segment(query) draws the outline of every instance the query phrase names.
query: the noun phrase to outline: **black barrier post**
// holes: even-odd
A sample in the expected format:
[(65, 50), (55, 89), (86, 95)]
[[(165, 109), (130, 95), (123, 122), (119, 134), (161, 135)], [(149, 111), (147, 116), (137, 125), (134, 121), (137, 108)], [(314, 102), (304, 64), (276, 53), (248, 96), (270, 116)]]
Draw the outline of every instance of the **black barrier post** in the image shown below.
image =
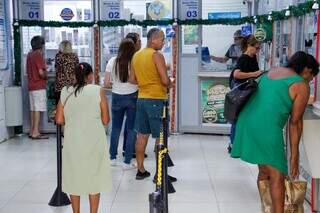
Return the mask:
[[(165, 103), (165, 107), (166, 115), (165, 114), (166, 119), (163, 120), (164, 132), (164, 147), (168, 149), (168, 129), (169, 131), (168, 123), (169, 123), (167, 119), (168, 119), (169, 111), (169, 103), (167, 100)], [(166, 171), (168, 185), (168, 193), (174, 193), (176, 192), (172, 184), (172, 182), (168, 176), (168, 172)], [(172, 167), (175, 165), (170, 157), (168, 152), (166, 155), (166, 165), (167, 163), (166, 170), (167, 170), (168, 167)], [(174, 178), (173, 176), (172, 178)]]
[(61, 125), (56, 125), (57, 129), (56, 138), (57, 136), (57, 187), (49, 203), (50, 206), (65, 206), (70, 204), (71, 203), (67, 194), (63, 192), (62, 191), (62, 142), (61, 137), (62, 139), (61, 129), (62, 129)]
[(167, 167), (168, 165), (167, 160), (167, 156), (168, 150), (166, 146), (164, 144), (166, 140), (167, 133), (166, 129), (167, 125), (166, 126), (167, 118), (167, 113), (166, 111), (167, 109), (165, 105), (163, 109), (162, 124), (160, 130), (160, 140), (159, 144), (156, 145), (156, 175), (154, 179), (155, 179), (156, 187), (156, 191), (150, 194), (149, 193), (149, 197), (150, 213), (168, 213), (168, 186), (169, 180), (168, 182)]

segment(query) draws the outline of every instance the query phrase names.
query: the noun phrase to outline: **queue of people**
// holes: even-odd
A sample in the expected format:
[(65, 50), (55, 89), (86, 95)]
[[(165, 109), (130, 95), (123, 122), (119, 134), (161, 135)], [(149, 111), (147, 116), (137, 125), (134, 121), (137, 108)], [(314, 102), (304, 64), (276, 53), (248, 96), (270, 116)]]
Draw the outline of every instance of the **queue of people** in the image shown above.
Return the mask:
[[(71, 42), (62, 41), (56, 58), (57, 80), (55, 91), (57, 95), (57, 104), (56, 123), (65, 126), (65, 135), (63, 151), (63, 190), (70, 194), (74, 213), (80, 212), (80, 196), (89, 195), (90, 206), (91, 212), (98, 212), (100, 193), (108, 190), (111, 184), (110, 167), (117, 165), (118, 145), (124, 119), (126, 117), (124, 132), (124, 155), (123, 170), (137, 169), (136, 179), (141, 180), (151, 176), (144, 166), (145, 153), (150, 134), (155, 140), (155, 144), (159, 143), (162, 112), (168, 98), (167, 94), (172, 84), (167, 72), (167, 67), (164, 56), (160, 52), (164, 44), (164, 32), (158, 28), (152, 28), (147, 35), (147, 46), (141, 49), (141, 41), (138, 34), (130, 33), (120, 43), (118, 55), (110, 59), (106, 67), (104, 86), (112, 87), (112, 102), (111, 106), (112, 128), (109, 148), (107, 148), (107, 140), (104, 125), (108, 125), (110, 119), (108, 103), (103, 89), (99, 86), (92, 84), (94, 78), (92, 68), (88, 63), (79, 63), (78, 57), (72, 53)], [(258, 89), (241, 111), (236, 122), (232, 124), (231, 135), (232, 147), (230, 147), (231, 156), (258, 165), (259, 172), (258, 181), (269, 180), (271, 189), (272, 207), (274, 213), (284, 213), (284, 180), (287, 175), (294, 179), (298, 177), (299, 171), (299, 145), (302, 129), (302, 119), (308, 100), (310, 92), (309, 83), (319, 72), (319, 64), (313, 56), (303, 52), (297, 52), (291, 58), (286, 67), (273, 68), (266, 74), (258, 68), (257, 55), (261, 45), (253, 35), (242, 37), (237, 30), (234, 37), (242, 52), (237, 59), (230, 77), (230, 87), (232, 88), (251, 78), (262, 76), (258, 85)], [(41, 37), (36, 37), (31, 40), (32, 50), (28, 56), (27, 63), (31, 116), (31, 130), (29, 136), (33, 139), (40, 139), (45, 138), (39, 131), (39, 114), (47, 109), (42, 105), (46, 97), (43, 91), (45, 87), (47, 78), (45, 65), (42, 52), (44, 41)], [(286, 159), (282, 131), (289, 118), (291, 156), (289, 171)], [(223, 61), (212, 55), (213, 60), (224, 62), (229, 58), (230, 52)], [(132, 161), (135, 152), (137, 164)]]

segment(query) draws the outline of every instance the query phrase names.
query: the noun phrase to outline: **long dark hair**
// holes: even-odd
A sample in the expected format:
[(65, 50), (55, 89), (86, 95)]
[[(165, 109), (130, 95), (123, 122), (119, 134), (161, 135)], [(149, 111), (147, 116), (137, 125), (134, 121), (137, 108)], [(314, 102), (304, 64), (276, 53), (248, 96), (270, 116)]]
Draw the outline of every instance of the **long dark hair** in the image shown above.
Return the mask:
[(242, 51), (245, 52), (247, 50), (248, 46), (255, 46), (255, 45), (260, 43), (255, 37), (254, 35), (249, 35), (247, 36), (242, 39), (241, 46)]
[(83, 88), (86, 84), (86, 79), (89, 75), (93, 73), (93, 71), (91, 65), (87, 63), (83, 62), (76, 65), (75, 69), (75, 73), (76, 81), (74, 85), (73, 85), (75, 89), (75, 95), (76, 97), (78, 92), (79, 93)]
[(310, 69), (312, 69), (312, 73), (315, 77), (319, 72), (319, 65), (317, 61), (313, 56), (302, 51), (299, 51), (292, 55), (288, 62), (286, 67), (289, 68), (293, 69), (297, 74), (301, 74), (306, 67)]
[(123, 39), (120, 44), (118, 54), (116, 58), (115, 65), (115, 73), (119, 80), (124, 83), (128, 81), (129, 75), (129, 66), (132, 58), (135, 52), (135, 46), (132, 40), (130, 39)]
[(137, 43), (139, 36), (139, 34), (135, 32), (131, 32), (127, 34), (125, 38), (127, 39), (131, 39), (134, 43), (135, 45)]

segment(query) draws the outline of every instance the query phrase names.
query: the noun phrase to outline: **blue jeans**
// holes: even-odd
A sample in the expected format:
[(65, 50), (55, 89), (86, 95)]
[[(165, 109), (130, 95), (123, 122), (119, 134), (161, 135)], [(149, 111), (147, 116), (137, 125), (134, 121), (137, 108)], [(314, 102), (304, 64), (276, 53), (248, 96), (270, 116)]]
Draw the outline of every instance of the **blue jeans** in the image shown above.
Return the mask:
[(126, 121), (125, 125), (127, 128), (126, 144), (125, 155), (125, 163), (129, 164), (133, 156), (135, 149), (136, 133), (134, 130), (134, 126), (136, 114), (137, 93), (130, 94), (126, 95), (121, 95), (112, 93), (112, 124), (111, 137), (109, 153), (110, 153), (110, 159), (116, 159), (118, 152), (118, 147), (119, 139), (123, 123), (124, 117), (126, 114)]
[(236, 125), (235, 121), (234, 123), (231, 124), (230, 140), (230, 142), (229, 146), (232, 147), (235, 137)]

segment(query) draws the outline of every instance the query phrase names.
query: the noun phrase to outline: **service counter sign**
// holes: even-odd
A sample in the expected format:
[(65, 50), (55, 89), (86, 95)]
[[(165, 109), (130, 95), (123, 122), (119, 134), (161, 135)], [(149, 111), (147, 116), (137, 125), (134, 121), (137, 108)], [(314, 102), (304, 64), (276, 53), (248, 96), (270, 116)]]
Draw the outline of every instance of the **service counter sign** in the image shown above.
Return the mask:
[(101, 20), (116, 20), (121, 19), (121, 7), (120, 0), (102, 0), (101, 3)]
[(225, 97), (226, 93), (230, 91), (228, 78), (213, 78), (211, 79), (201, 80), (201, 117), (202, 123), (203, 125), (218, 124), (223, 124), (227, 123), (227, 122), (224, 116), (224, 107)]
[(198, 19), (199, 17), (198, 0), (180, 0), (180, 18), (181, 20), (194, 19)]
[(29, 20), (41, 20), (43, 19), (42, 6), (42, 0), (20, 0), (19, 3), (19, 17), (20, 19)]

